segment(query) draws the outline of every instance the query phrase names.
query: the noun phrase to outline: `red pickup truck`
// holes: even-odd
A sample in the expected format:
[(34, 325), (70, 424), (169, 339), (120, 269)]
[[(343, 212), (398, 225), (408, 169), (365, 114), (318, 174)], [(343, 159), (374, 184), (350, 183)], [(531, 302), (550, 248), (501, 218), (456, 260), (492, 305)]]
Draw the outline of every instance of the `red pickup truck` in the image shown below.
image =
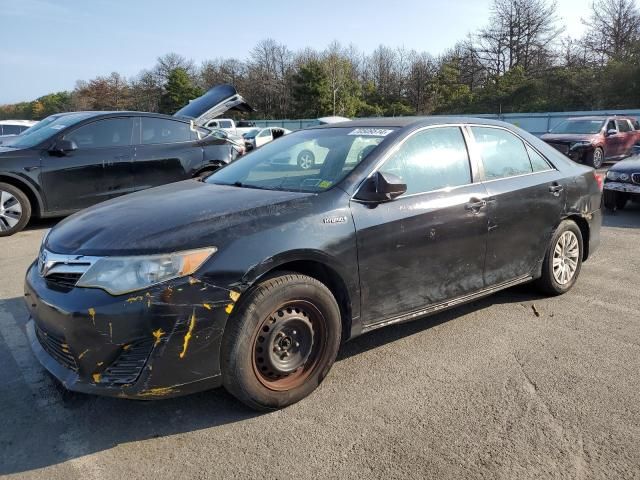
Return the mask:
[(548, 133), (540, 137), (547, 143), (577, 162), (586, 164), (595, 168), (600, 168), (604, 161), (619, 160), (631, 154), (635, 145), (640, 142), (640, 124), (634, 117), (612, 116), (608, 117), (602, 116), (583, 117), (569, 118), (555, 127)]

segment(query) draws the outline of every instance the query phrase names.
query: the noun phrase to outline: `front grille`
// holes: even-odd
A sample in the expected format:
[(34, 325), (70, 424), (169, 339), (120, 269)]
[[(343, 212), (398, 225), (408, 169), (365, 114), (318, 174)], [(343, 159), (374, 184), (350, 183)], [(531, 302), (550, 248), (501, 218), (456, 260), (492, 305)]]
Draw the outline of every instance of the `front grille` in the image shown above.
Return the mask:
[(102, 383), (120, 384), (118, 385), (133, 383), (137, 380), (145, 365), (152, 349), (153, 345), (153, 340), (149, 339), (144, 339), (130, 344), (124, 347), (122, 352), (112, 364), (103, 372), (101, 382)]
[(550, 142), (549, 145), (551, 146), (562, 153), (566, 155), (569, 151), (569, 147), (567, 144), (557, 143)]
[(36, 327), (36, 335), (41, 345), (44, 349), (48, 353), (61, 364), (70, 370), (77, 371), (78, 369), (75, 359), (70, 351), (68, 346), (63, 339), (44, 331), (37, 326)]
[(631, 176), (632, 182), (638, 184), (640, 184), (640, 173), (633, 173)]
[(51, 273), (46, 276), (46, 281), (54, 284), (61, 287), (67, 288), (71, 288), (75, 287), (75, 286), (82, 275), (82, 273), (59, 273)]

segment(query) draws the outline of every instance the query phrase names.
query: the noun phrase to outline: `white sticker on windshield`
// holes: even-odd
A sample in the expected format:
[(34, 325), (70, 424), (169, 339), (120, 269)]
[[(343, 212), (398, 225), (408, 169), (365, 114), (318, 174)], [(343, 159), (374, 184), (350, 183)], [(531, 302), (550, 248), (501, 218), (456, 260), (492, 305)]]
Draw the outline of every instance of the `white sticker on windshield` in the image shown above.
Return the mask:
[(51, 129), (58, 130), (66, 128), (66, 125), (65, 125), (57, 124), (59, 125), (55, 125), (48, 127)]
[(393, 132), (394, 131), (389, 129), (367, 128), (357, 128), (349, 133), (348, 135), (367, 136), (380, 136), (384, 137)]

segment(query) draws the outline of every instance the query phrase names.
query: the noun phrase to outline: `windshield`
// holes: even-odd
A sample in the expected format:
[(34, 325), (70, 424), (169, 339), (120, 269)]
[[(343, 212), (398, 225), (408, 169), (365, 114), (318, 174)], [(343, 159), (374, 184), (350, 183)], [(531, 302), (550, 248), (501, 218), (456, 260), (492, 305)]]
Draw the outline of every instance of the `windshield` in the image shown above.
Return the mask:
[(29, 148), (37, 145), (60, 131), (85, 119), (93, 115), (90, 113), (77, 113), (59, 116), (55, 115), (46, 118), (33, 127), (27, 130), (8, 145), (14, 148)]
[(553, 133), (560, 134), (595, 134), (601, 131), (604, 124), (604, 120), (579, 120), (565, 120), (550, 131)]
[(358, 165), (393, 130), (374, 128), (330, 128), (297, 131), (265, 145), (213, 174), (206, 179), (206, 183), (272, 190), (282, 190), (300, 192), (320, 192), (328, 189), (340, 181)]
[(247, 139), (251, 138), (255, 138), (255, 136), (262, 130), (258, 129), (253, 129), (243, 134), (243, 137)]

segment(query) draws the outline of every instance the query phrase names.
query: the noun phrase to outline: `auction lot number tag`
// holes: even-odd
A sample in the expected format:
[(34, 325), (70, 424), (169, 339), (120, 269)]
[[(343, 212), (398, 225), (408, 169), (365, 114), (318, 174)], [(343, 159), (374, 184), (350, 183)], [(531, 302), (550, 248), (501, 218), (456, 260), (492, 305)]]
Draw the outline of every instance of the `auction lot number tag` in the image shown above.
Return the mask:
[(393, 132), (394, 131), (389, 129), (367, 128), (356, 128), (347, 135), (362, 136), (376, 136), (380, 137), (380, 136), (384, 137)]

